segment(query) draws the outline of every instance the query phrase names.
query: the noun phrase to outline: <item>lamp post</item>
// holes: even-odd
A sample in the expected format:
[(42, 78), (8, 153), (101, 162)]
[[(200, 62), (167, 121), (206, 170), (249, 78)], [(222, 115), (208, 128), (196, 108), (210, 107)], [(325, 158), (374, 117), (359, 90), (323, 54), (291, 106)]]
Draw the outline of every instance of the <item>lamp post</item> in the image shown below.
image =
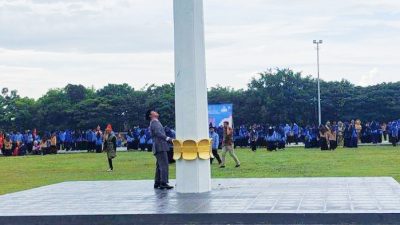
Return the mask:
[(321, 113), (321, 100), (320, 83), (320, 72), (319, 55), (319, 45), (323, 43), (323, 41), (321, 40), (313, 40), (313, 44), (316, 44), (317, 46), (317, 70), (318, 76), (317, 80), (318, 90), (318, 120), (320, 126), (322, 124)]

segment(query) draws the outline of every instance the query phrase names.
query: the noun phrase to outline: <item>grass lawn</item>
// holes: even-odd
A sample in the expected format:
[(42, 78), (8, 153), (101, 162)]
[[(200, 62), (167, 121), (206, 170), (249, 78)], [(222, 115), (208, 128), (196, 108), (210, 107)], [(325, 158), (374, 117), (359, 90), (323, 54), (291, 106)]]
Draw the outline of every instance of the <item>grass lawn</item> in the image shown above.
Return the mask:
[[(214, 162), (212, 169), (212, 178), (243, 178), (294, 177), (336, 177), (359, 176), (391, 176), (400, 182), (400, 148), (394, 148), (390, 146), (362, 147), (356, 150), (340, 149), (333, 152), (322, 152), (318, 150), (306, 150), (302, 148), (292, 148), (278, 152), (268, 152), (263, 148), (254, 153), (246, 149), (235, 150), (242, 164), (241, 168), (234, 168), (233, 160), (227, 155), (227, 167), (220, 170)], [(120, 180), (153, 179), (155, 158), (150, 153), (138, 152), (119, 152), (114, 162), (115, 171), (111, 173), (105, 172), (107, 168), (106, 154), (96, 154), (92, 153), (18, 157), (0, 157), (0, 165), (2, 169), (0, 176), (0, 195), (41, 186), (67, 181), (98, 180)], [(171, 178), (175, 178), (175, 165), (170, 165)]]

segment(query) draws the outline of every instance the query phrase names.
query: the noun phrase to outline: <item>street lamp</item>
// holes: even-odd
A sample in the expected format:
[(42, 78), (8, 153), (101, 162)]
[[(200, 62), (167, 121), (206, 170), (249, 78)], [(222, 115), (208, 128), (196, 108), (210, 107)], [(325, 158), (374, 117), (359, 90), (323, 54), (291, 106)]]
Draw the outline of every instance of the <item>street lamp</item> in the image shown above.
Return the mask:
[(323, 41), (321, 40), (313, 40), (313, 44), (316, 44), (317, 46), (317, 65), (318, 77), (317, 81), (318, 87), (318, 120), (320, 126), (322, 124), (321, 117), (321, 100), (320, 83), (320, 73), (319, 56), (319, 45), (323, 43)]

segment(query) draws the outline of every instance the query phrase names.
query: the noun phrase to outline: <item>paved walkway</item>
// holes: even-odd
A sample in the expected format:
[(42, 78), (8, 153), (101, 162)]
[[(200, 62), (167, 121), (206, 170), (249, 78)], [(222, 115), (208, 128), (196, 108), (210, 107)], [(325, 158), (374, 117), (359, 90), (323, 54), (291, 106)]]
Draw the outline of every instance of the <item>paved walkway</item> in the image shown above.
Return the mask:
[(349, 213), (400, 213), (400, 185), (391, 177), (380, 177), (360, 178), (285, 178), (263, 179), (213, 179), (213, 192), (198, 194), (180, 194), (175, 191), (153, 190), (153, 181), (96, 181), (66, 182), (16, 193), (0, 196), (0, 216), (49, 215), (98, 215), (121, 214), (148, 214), (199, 213)]

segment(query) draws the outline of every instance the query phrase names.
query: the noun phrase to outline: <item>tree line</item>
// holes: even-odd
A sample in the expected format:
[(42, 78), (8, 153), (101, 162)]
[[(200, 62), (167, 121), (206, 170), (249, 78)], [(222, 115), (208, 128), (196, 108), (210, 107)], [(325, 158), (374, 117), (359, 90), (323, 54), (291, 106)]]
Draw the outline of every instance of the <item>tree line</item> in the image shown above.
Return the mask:
[[(103, 128), (107, 123), (111, 123), (116, 130), (124, 130), (137, 126), (144, 127), (148, 125), (143, 116), (148, 109), (156, 109), (160, 112), (164, 124), (173, 127), (175, 122), (174, 101), (174, 83), (159, 86), (153, 85), (137, 90), (127, 84), (110, 84), (100, 89), (88, 88), (81, 85), (69, 84), (63, 88), (50, 90), (37, 100), (32, 98), (19, 96), (16, 90), (9, 91), (7, 87), (3, 87), (0, 97), (0, 130), (24, 130), (36, 128), (40, 130), (84, 129), (93, 128), (100, 124)], [(235, 125), (244, 124), (249, 125), (255, 123), (274, 124), (295, 122), (302, 125), (317, 123), (317, 80), (309, 76), (304, 76), (299, 72), (295, 72), (289, 69), (270, 69), (259, 74), (248, 83), (246, 89), (236, 89), (218, 86), (209, 89), (208, 94), (209, 104), (224, 103), (233, 103)], [(383, 83), (366, 87), (357, 86), (346, 80), (339, 81), (321, 82), (322, 119), (332, 121), (358, 119), (365, 121), (388, 121), (400, 118), (400, 82), (392, 83)]]

